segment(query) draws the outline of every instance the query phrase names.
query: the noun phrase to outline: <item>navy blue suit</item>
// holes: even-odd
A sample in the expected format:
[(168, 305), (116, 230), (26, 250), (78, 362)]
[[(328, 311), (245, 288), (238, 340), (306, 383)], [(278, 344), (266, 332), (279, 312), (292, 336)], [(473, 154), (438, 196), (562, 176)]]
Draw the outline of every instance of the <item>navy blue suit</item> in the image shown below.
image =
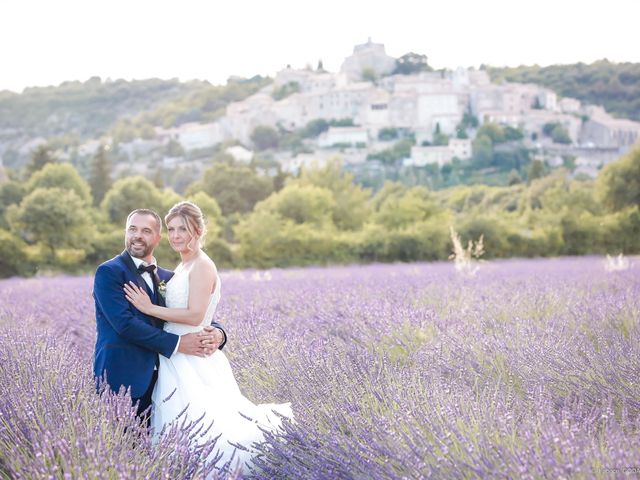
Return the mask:
[[(127, 301), (123, 289), (125, 283), (132, 281), (145, 290), (155, 304), (163, 305), (163, 299), (155, 292), (151, 292), (146, 283), (139, 273), (130, 255), (125, 251), (118, 256), (100, 265), (95, 273), (93, 294), (95, 301), (97, 335), (94, 360), (94, 375), (99, 378), (106, 374), (107, 383), (114, 392), (118, 392), (121, 386), (130, 387), (132, 399), (139, 399), (150, 390), (154, 376), (154, 369), (158, 363), (158, 353), (169, 358), (175, 350), (179, 336), (162, 330), (163, 321), (142, 313)], [(174, 273), (158, 267), (157, 272), (159, 280), (168, 282)], [(211, 323), (215, 326), (223, 330), (219, 324)]]

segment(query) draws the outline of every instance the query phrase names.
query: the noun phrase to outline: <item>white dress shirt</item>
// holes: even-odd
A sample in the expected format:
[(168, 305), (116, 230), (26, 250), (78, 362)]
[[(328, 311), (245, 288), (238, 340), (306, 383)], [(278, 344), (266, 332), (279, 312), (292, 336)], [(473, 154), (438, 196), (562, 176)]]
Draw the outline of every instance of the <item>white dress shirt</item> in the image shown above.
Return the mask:
[[(141, 259), (136, 257), (131, 256), (132, 259), (137, 269), (140, 265), (147, 266), (152, 264), (156, 266), (156, 272), (157, 270), (157, 263), (155, 257), (152, 257), (152, 262), (148, 263)], [(154, 292), (154, 288), (153, 281), (149, 272), (142, 272), (141, 276), (149, 287), (152, 292)], [(178, 350), (180, 342), (180, 336), (173, 352), (174, 355)]]
[[(157, 263), (155, 257), (152, 257), (152, 262), (148, 263), (141, 259), (135, 257), (131, 257), (137, 269), (141, 265), (146, 266), (151, 265), (155, 265), (157, 270)], [(149, 272), (142, 272), (141, 275), (144, 280), (149, 287), (151, 291), (155, 293), (154, 289), (153, 280)]]

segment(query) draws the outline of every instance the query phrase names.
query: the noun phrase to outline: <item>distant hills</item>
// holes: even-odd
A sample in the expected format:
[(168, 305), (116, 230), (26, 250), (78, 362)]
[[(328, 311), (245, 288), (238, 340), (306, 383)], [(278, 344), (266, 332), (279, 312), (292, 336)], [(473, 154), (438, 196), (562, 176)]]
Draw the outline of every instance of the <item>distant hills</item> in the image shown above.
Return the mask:
[(565, 65), (554, 65), (546, 67), (535, 66), (524, 66), (504, 68), (486, 67), (493, 82), (506, 81), (525, 83), (534, 83), (548, 87), (563, 97), (570, 97), (578, 99), (584, 103), (596, 104), (604, 107), (608, 112), (617, 117), (640, 121), (640, 63), (614, 63), (605, 59), (589, 64), (580, 63)]
[(221, 115), (229, 102), (242, 100), (270, 81), (258, 76), (251, 79), (232, 80), (224, 86), (215, 86), (205, 81), (180, 82), (176, 79), (167, 80), (155, 79), (127, 81), (123, 80), (104, 81), (97, 76), (84, 82), (77, 81), (66, 82), (56, 87), (41, 87), (27, 88), (22, 94), (6, 91), (0, 92), (0, 141), (8, 134), (19, 131), (30, 137), (74, 137), (79, 140), (93, 139), (109, 133), (123, 121), (134, 136), (143, 123), (168, 127), (192, 121), (210, 121), (217, 115)]

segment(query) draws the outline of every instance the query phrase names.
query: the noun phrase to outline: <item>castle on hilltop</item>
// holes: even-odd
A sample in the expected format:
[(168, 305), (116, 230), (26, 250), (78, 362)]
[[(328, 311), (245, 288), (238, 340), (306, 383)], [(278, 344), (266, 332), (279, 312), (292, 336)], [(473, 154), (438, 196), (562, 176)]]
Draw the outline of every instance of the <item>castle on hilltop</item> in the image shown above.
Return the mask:
[(341, 67), (341, 73), (345, 75), (350, 81), (356, 81), (360, 80), (365, 72), (370, 72), (377, 77), (380, 77), (391, 74), (394, 70), (396, 65), (396, 59), (387, 55), (383, 44), (373, 43), (369, 37), (367, 43), (355, 46), (353, 54), (345, 59)]

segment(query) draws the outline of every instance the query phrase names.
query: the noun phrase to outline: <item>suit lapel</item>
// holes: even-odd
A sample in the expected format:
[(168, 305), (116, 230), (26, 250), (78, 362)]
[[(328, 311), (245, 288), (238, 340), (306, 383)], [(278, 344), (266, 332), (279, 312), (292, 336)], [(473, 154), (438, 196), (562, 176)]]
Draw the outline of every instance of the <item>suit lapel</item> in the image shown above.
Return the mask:
[(121, 253), (121, 258), (131, 273), (135, 276), (137, 285), (145, 290), (151, 299), (155, 304), (158, 304), (157, 299), (156, 292), (152, 292), (147, 283), (141, 276), (138, 270), (129, 253), (126, 250)]

